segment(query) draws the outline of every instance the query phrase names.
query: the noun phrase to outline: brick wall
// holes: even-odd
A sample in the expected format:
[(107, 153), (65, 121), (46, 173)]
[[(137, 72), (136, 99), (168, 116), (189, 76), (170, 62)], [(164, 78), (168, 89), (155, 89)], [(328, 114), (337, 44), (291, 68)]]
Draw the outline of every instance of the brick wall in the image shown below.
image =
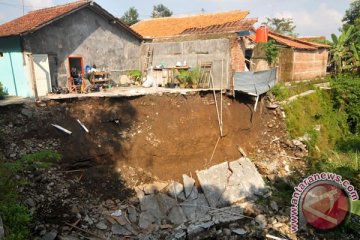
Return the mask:
[(294, 50), (291, 48), (280, 48), (279, 52), (278, 67), (278, 80), (281, 82), (292, 81), (293, 77), (293, 66)]
[(318, 77), (322, 77), (326, 75), (326, 71), (328, 58), (328, 51), (325, 49), (319, 49), (315, 51), (311, 51), (297, 50), (294, 53), (294, 69), (293, 80), (298, 81), (296, 80), (301, 80), (310, 79)]
[(239, 71), (241, 72), (245, 70), (245, 45), (243, 40), (239, 38), (235, 38), (230, 40), (231, 42), (231, 62), (232, 70), (235, 71)]
[(312, 50), (294, 50), (290, 48), (285, 48), (280, 50), (279, 59), (279, 81), (292, 81), (307, 80), (312, 79), (318, 77), (322, 77), (326, 75), (326, 71), (328, 58), (328, 50), (324, 49)]

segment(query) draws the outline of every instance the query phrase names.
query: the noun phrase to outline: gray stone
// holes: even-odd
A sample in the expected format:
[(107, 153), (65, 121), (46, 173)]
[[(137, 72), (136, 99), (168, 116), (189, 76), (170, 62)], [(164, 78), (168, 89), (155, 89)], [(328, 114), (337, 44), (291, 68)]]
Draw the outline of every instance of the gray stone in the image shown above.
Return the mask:
[(279, 209), (277, 203), (275, 201), (271, 201), (270, 203), (270, 207), (276, 212), (278, 212)]
[(2, 219), (0, 215), (0, 240), (3, 240), (5, 236), (5, 232)]
[(97, 223), (96, 226), (98, 229), (102, 230), (106, 230), (108, 228), (106, 224), (103, 222), (101, 221)]
[(135, 223), (137, 222), (137, 217), (138, 215), (136, 210), (134, 206), (129, 206), (127, 209), (128, 215), (130, 222)]
[(247, 199), (251, 199), (265, 191), (265, 184), (261, 176), (258, 172), (254, 164), (248, 158), (240, 158), (239, 160), (228, 163), (226, 162), (216, 165), (206, 170), (197, 171), (197, 175), (202, 189), (211, 207), (221, 207), (230, 205), (232, 203), (237, 202), (245, 198)]
[(197, 202), (196, 213), (196, 219), (198, 219), (204, 217), (208, 212), (210, 210), (209, 205), (206, 199), (204, 194), (198, 194)]
[(32, 111), (29, 110), (24, 108), (24, 109), (21, 110), (21, 114), (22, 114), (28, 118), (32, 118), (33, 114)]
[(170, 211), (169, 215), (168, 216), (168, 220), (169, 218), (170, 222), (176, 225), (179, 225), (187, 221), (186, 217), (181, 207), (179, 206), (174, 206)]
[(198, 197), (198, 189), (194, 186), (189, 196), (188, 195), (188, 199), (197, 199)]
[(52, 230), (44, 235), (41, 239), (44, 240), (55, 240), (57, 236), (58, 232), (57, 231), (53, 229), (54, 230)]
[(231, 234), (231, 230), (227, 228), (223, 228), (222, 231), (225, 236), (230, 236)]
[(195, 199), (188, 199), (184, 201), (184, 202), (180, 204), (182, 207), (184, 213), (189, 220), (192, 221), (196, 220), (196, 214), (197, 204), (197, 200)]
[(141, 209), (143, 212), (145, 211), (149, 213), (154, 217), (158, 219), (165, 217), (160, 208), (155, 195), (145, 195), (140, 201), (140, 205)]
[(167, 190), (169, 194), (171, 197), (176, 198), (178, 195), (182, 193), (184, 188), (182, 184), (178, 182), (174, 181), (172, 182), (168, 185)]
[(132, 235), (132, 232), (127, 229), (124, 227), (118, 224), (113, 224), (111, 228), (111, 230), (114, 235), (118, 235), (127, 236)]
[(153, 224), (156, 220), (157, 219), (148, 212), (142, 212), (139, 217), (139, 227), (143, 229), (147, 229), (151, 224)]
[(259, 228), (263, 229), (266, 228), (267, 224), (267, 221), (265, 215), (259, 214), (261, 215), (257, 215), (255, 218), (255, 222), (258, 224)]
[(241, 228), (236, 228), (238, 229), (234, 229), (231, 231), (238, 235), (243, 235), (247, 233), (245, 229)]
[(171, 209), (179, 203), (174, 199), (163, 193), (158, 193), (160, 194), (156, 194), (155, 196), (157, 200), (160, 210), (162, 214), (161, 216), (166, 216), (167, 214), (170, 210)]
[(80, 239), (74, 236), (58, 236), (57, 238), (60, 240), (78, 240)]
[(146, 184), (142, 186), (139, 188), (143, 187), (142, 188), (146, 195), (147, 194), (151, 194), (159, 192), (168, 186), (168, 183), (166, 182), (154, 182), (150, 184)]
[(31, 198), (29, 198), (25, 200), (24, 203), (28, 206), (32, 208), (36, 206), (35, 201)]
[(208, 202), (211, 207), (215, 208), (219, 206), (219, 200), (222, 194), (226, 189), (227, 181), (231, 174), (228, 167), (228, 163), (226, 162), (213, 166), (208, 169), (196, 172), (199, 181)]
[(185, 174), (182, 175), (183, 179), (184, 187), (185, 196), (187, 199), (190, 195), (194, 187), (195, 181), (194, 179), (190, 177)]
[(86, 215), (84, 219), (84, 221), (88, 223), (90, 225), (92, 225), (94, 223), (92, 219), (87, 215)]

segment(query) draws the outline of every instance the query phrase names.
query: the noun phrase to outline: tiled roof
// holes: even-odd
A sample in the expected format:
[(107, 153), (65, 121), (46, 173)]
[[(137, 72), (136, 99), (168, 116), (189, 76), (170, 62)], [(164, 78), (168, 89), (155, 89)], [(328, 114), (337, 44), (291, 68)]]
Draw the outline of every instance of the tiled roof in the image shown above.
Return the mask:
[(246, 30), (252, 30), (254, 29), (253, 25), (259, 20), (254, 18), (250, 18), (248, 19), (243, 19), (239, 21), (230, 22), (222, 24), (213, 25), (205, 27), (199, 28), (195, 27), (184, 30), (181, 34), (200, 34), (221, 33), (229, 33), (238, 32)]
[(159, 37), (179, 35), (187, 29), (194, 28), (203, 28), (215, 25), (222, 25), (227, 23), (231, 23), (239, 21), (245, 18), (249, 13), (248, 11), (244, 11), (236, 10), (236, 11), (208, 14), (203, 14), (191, 16), (181, 17), (173, 17), (157, 18), (149, 19), (141, 21), (131, 27), (131, 28), (140, 34), (145, 37)]
[(42, 27), (67, 15), (82, 8), (87, 6), (91, 7), (98, 13), (108, 18), (113, 20), (120, 26), (130, 32), (138, 38), (142, 40), (142, 36), (141, 36), (126, 25), (117, 19), (93, 1), (85, 0), (81, 0), (75, 2), (48, 8), (32, 11), (27, 14), (23, 16), (8, 22), (0, 26), (0, 37), (15, 36), (24, 34), (35, 31)]
[[(327, 48), (331, 47), (329, 45), (311, 42), (305, 41), (297, 38), (284, 35), (270, 31), (268, 35), (268, 36), (276, 41), (281, 44), (297, 49), (314, 50), (320, 48)], [(252, 35), (248, 36), (249, 39), (255, 42), (256, 37), (255, 35)]]
[(29, 12), (29, 13), (23, 16), (6, 23), (0, 26), (0, 37), (20, 35), (20, 34), (33, 31), (44, 25), (65, 14), (89, 4), (89, 1), (78, 1), (76, 2), (38, 10)]

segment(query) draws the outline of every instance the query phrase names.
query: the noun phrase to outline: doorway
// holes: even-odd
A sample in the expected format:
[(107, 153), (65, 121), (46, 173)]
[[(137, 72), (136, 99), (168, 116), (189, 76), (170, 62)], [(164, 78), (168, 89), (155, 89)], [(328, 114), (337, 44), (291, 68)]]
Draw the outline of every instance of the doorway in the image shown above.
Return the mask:
[(79, 75), (84, 73), (83, 64), (83, 58), (81, 57), (68, 57), (69, 65), (69, 69), (70, 73), (69, 75), (74, 78), (77, 78)]

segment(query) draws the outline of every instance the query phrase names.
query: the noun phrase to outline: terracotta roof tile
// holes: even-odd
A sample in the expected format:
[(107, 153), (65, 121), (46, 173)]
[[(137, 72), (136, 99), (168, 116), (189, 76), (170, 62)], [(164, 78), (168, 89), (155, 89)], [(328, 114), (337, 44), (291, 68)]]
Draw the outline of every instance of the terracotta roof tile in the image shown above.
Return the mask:
[(187, 29), (182, 32), (181, 34), (200, 34), (221, 33), (229, 33), (238, 32), (246, 30), (252, 30), (254, 29), (253, 25), (259, 20), (254, 18), (250, 18), (248, 19), (243, 19), (238, 21), (230, 22), (222, 24), (214, 25), (209, 26), (200, 28), (196, 27)]
[[(330, 46), (323, 44), (305, 41), (301, 39), (284, 35), (277, 33), (271, 31), (270, 33), (269, 31), (269, 38), (271, 38), (280, 43), (284, 45), (298, 49), (315, 50), (313, 49), (324, 48), (329, 48)], [(256, 35), (251, 35), (247, 37), (254, 42), (255, 42), (256, 38)]]
[(182, 17), (175, 17), (157, 18), (140, 21), (140, 22), (132, 26), (132, 29), (140, 34), (145, 37), (158, 37), (178, 35), (185, 31), (186, 29), (195, 28), (203, 28), (215, 25), (220, 25), (234, 22), (239, 21), (245, 18), (249, 13), (248, 11), (243, 11), (235, 10), (237, 11), (224, 12), (222, 13), (204, 14)]
[(90, 3), (89, 1), (78, 1), (71, 3), (57, 6), (38, 10), (29, 12), (29, 13), (19, 18), (15, 19), (0, 26), (0, 37), (20, 35), (20, 34), (32, 31), (63, 15)]

